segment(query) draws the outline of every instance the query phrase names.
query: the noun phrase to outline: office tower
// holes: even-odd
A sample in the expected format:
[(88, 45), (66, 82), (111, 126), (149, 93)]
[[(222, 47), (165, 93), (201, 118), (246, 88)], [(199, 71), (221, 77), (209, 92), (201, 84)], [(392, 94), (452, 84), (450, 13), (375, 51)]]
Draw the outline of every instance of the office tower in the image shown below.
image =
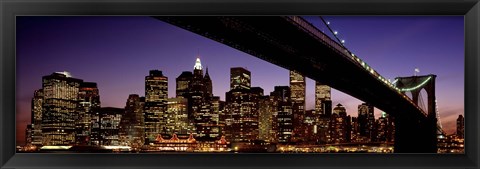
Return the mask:
[(28, 124), (25, 130), (25, 146), (32, 146), (33, 144), (33, 140), (34, 134), (33, 132), (34, 128), (33, 124)]
[(318, 123), (319, 121), (320, 115), (315, 112), (315, 110), (311, 109), (313, 110), (306, 110), (304, 119), (303, 124), (305, 126), (305, 130), (303, 131), (305, 136), (304, 135), (304, 140), (303, 140), (305, 143), (310, 145), (315, 144), (319, 141)]
[[(92, 121), (92, 116), (97, 116), (100, 106), (100, 100), (99, 91), (96, 83), (90, 82), (81, 82), (79, 90), (78, 98), (79, 103), (77, 108), (78, 114), (78, 118), (76, 122), (76, 145), (91, 145), (92, 127), (92, 123), (98, 123), (98, 121)], [(93, 119), (95, 120), (99, 119), (94, 117)], [(95, 140), (97, 139), (92, 139)]]
[(188, 100), (185, 98), (178, 97), (176, 98), (169, 98), (167, 102), (167, 113), (168, 111), (167, 128), (170, 134), (189, 134), (194, 132), (193, 128), (194, 127), (190, 125), (188, 118)]
[(374, 107), (371, 105), (367, 103), (362, 103), (362, 104), (358, 106), (358, 121), (360, 137), (365, 137), (371, 141), (375, 139), (376, 135), (374, 134), (376, 133), (374, 130), (375, 124), (374, 111)]
[(188, 96), (190, 86), (189, 86), (193, 78), (193, 76), (192, 72), (188, 71), (183, 71), (176, 79), (176, 97), (182, 97), (187, 98)]
[(463, 115), (459, 115), (457, 119), (456, 132), (457, 137), (462, 138), (463, 140), (464, 136), (464, 119)]
[(42, 82), (44, 98), (42, 116), (42, 134), (45, 141), (43, 145), (45, 146), (56, 145), (71, 145), (75, 143), (75, 123), (77, 119), (77, 112), (79, 88), (83, 80), (72, 78), (68, 72), (57, 72), (42, 78), (43, 84)]
[(315, 111), (316, 113), (322, 115), (320, 116), (325, 116), (329, 117), (331, 114), (332, 110), (331, 93), (331, 89), (329, 86), (321, 84), (320, 82), (316, 82), (315, 85)]
[(340, 104), (339, 104), (333, 109), (333, 113), (330, 120), (329, 128), (329, 132), (330, 140), (327, 142), (336, 144), (339, 143), (346, 143), (348, 139), (347, 131), (348, 133), (347, 126), (348, 128), (347, 120), (346, 109)]
[(377, 128), (376, 141), (381, 142), (388, 142), (389, 140), (389, 120), (388, 115), (384, 112), (383, 111), (381, 117), (378, 118), (377, 123)]
[(31, 108), (32, 113), (31, 116), (31, 122), (33, 127), (32, 130), (32, 139), (31, 144), (37, 146), (41, 146), (43, 141), (41, 123), (42, 125), (42, 108), (44, 100), (43, 89), (38, 89), (40, 90), (35, 90), (34, 95), (32, 99)]
[(250, 89), (251, 85), (251, 75), (250, 71), (246, 70), (245, 68), (239, 67), (235, 67), (230, 69), (230, 90), (235, 89)]
[(296, 141), (303, 141), (306, 133), (303, 132), (306, 131), (305, 125), (303, 124), (305, 113), (305, 95), (306, 91), (305, 87), (306, 87), (305, 77), (297, 72), (293, 71), (290, 71), (290, 83), (291, 95), (291, 99), (293, 103), (292, 111), (293, 115), (293, 127), (294, 125), (293, 140)]
[(144, 129), (143, 110), (143, 106), (140, 100), (139, 95), (135, 94), (130, 94), (126, 102), (125, 108), (125, 112), (122, 117), (120, 122), (119, 131), (119, 137), (121, 145), (125, 145), (133, 147), (139, 147), (143, 145), (144, 141), (143, 137), (144, 135)]
[(273, 105), (269, 95), (263, 96), (259, 98), (258, 105), (259, 109), (258, 110), (259, 114), (258, 118), (259, 120), (258, 124), (259, 128), (259, 139), (268, 142), (274, 141), (271, 134), (273, 121), (273, 111), (272, 107)]
[(273, 126), (276, 131), (276, 136), (275, 141), (282, 144), (287, 144), (291, 142), (291, 138), (293, 133), (293, 119), (292, 108), (291, 91), (289, 86), (275, 86), (274, 91), (269, 94), (273, 97), (273, 101), (276, 107), (274, 116), (275, 118)]
[(258, 139), (258, 112), (255, 100), (253, 95), (249, 89), (239, 88), (234, 89), (226, 93), (226, 104), (227, 117), (226, 134), (226, 138), (234, 142), (250, 141), (253, 140)]
[(100, 136), (99, 144), (105, 146), (117, 146), (121, 145), (120, 143), (120, 139), (119, 135), (121, 119), (122, 119), (122, 115), (125, 113), (125, 109), (119, 108), (107, 107), (103, 107), (99, 109), (100, 119)]
[(156, 137), (159, 133), (164, 133), (166, 128), (165, 127), (167, 122), (166, 113), (166, 106), (168, 95), (168, 78), (163, 75), (162, 71), (158, 70), (150, 70), (149, 75), (145, 77), (145, 103), (144, 114), (145, 136), (145, 143), (149, 143), (150, 141), (154, 141)]

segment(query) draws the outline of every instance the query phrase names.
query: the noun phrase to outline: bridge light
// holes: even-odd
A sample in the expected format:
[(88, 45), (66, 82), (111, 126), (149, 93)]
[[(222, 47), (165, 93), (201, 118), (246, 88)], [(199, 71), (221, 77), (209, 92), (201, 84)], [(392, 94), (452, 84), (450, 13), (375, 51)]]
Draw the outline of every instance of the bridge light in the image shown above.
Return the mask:
[(331, 24), (329, 23), (331, 22), (327, 21), (327, 25)]
[(345, 43), (345, 40), (341, 40), (341, 43)]
[(337, 35), (339, 33), (336, 31), (334, 31), (334, 35)]

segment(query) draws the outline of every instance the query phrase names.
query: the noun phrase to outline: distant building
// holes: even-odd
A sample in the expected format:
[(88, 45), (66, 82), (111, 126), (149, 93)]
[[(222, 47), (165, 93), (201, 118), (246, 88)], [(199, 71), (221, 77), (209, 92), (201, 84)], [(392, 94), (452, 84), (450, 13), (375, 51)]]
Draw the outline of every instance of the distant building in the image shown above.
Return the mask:
[(139, 147), (144, 144), (144, 125), (143, 108), (144, 102), (143, 104), (138, 94), (130, 94), (126, 102), (125, 111), (121, 119), (119, 129), (119, 138), (122, 146), (123, 145), (134, 147)]
[[(98, 116), (98, 112), (100, 107), (100, 101), (99, 90), (96, 83), (90, 82), (82, 82), (80, 85), (78, 97), (79, 100), (77, 109), (78, 113), (78, 118), (76, 122), (76, 145), (91, 145), (92, 127), (92, 123), (98, 123), (98, 118), (93, 116)], [(92, 139), (95, 140), (97, 139)]]
[(291, 98), (293, 105), (292, 104), (293, 122), (294, 129), (293, 134), (293, 138), (291, 138), (295, 141), (304, 141), (306, 136), (306, 125), (302, 122), (304, 122), (305, 114), (305, 102), (306, 84), (305, 77), (299, 73), (295, 71), (290, 71), (290, 82)]
[(456, 132), (457, 137), (462, 138), (463, 140), (464, 136), (464, 119), (463, 115), (459, 115), (457, 119)]
[(247, 69), (240, 67), (235, 67), (230, 69), (230, 90), (235, 89), (250, 89), (251, 85), (251, 73)]
[(276, 136), (275, 141), (282, 144), (287, 144), (292, 142), (293, 128), (294, 130), (293, 121), (292, 104), (291, 95), (291, 91), (289, 86), (275, 86), (274, 91), (270, 93), (270, 96), (273, 97), (273, 102), (276, 107), (274, 115), (277, 118), (274, 121), (273, 127), (276, 132)]
[(270, 96), (266, 95), (268, 96), (263, 96), (259, 98), (258, 106), (259, 118), (258, 116), (259, 122), (258, 121), (259, 131), (259, 139), (268, 142), (274, 141), (271, 133), (272, 129), (273, 121), (273, 114), (274, 112), (272, 108), (273, 106)]
[(33, 124), (28, 124), (25, 130), (25, 136), (26, 146), (34, 145), (33, 144), (33, 138), (34, 134), (33, 132), (34, 128)]
[(148, 76), (145, 77), (145, 102), (144, 113), (145, 135), (145, 144), (155, 140), (156, 137), (159, 133), (166, 132), (166, 128), (167, 120), (166, 115), (168, 92), (168, 78), (163, 75), (162, 71), (158, 70), (151, 70)]
[(43, 77), (43, 82), (42, 84), (43, 88), (44, 100), (42, 108), (42, 131), (43, 139), (45, 140), (43, 145), (70, 145), (75, 144), (75, 127), (78, 112), (77, 112), (79, 88), (83, 80), (72, 78), (69, 73), (64, 72), (62, 73), (55, 73)]
[(119, 134), (122, 116), (125, 112), (125, 109), (120, 108), (106, 107), (102, 107), (99, 112), (100, 116), (100, 129), (99, 136), (100, 134), (99, 144), (105, 146), (117, 146), (121, 145)]
[(316, 82), (315, 85), (315, 112), (318, 114), (326, 116), (330, 116), (332, 111), (331, 93), (331, 89), (329, 86), (321, 84), (320, 82)]
[(187, 98), (188, 96), (190, 86), (189, 86), (193, 78), (193, 76), (192, 72), (188, 71), (183, 71), (176, 79), (176, 97), (182, 97)]
[(32, 139), (31, 144), (36, 146), (40, 146), (43, 144), (42, 129), (42, 117), (44, 97), (42, 88), (38, 90), (35, 90), (34, 95), (32, 99), (31, 108), (32, 113), (31, 116), (31, 122), (33, 127), (32, 130)]
[(374, 107), (371, 105), (367, 103), (362, 103), (362, 104), (358, 106), (358, 117), (359, 133), (359, 137), (365, 137), (371, 141), (375, 140), (376, 138), (375, 132), (374, 130), (375, 124), (374, 111)]
[(349, 142), (350, 139), (348, 134), (349, 130), (348, 128), (349, 126), (348, 122), (351, 121), (347, 119), (346, 110), (341, 104), (339, 104), (333, 109), (333, 113), (330, 120), (329, 129), (329, 134), (330, 138), (328, 142), (333, 144), (344, 143)]

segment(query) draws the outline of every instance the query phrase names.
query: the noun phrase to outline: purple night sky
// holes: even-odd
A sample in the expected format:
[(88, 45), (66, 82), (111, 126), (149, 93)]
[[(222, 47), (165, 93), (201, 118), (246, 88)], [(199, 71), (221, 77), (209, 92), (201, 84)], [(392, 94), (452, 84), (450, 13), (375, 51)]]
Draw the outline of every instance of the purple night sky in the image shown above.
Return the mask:
[[(17, 78), (16, 101), (17, 117), (16, 121), (17, 133), (17, 145), (24, 145), (26, 125), (30, 123), (31, 111), (31, 101), (34, 91), (42, 87), (42, 77), (58, 71), (69, 71), (74, 77), (98, 84), (102, 107), (124, 107), (129, 94), (144, 95), (144, 79), (150, 69), (160, 69), (169, 79), (169, 97), (175, 97), (175, 79), (183, 71), (192, 71), (196, 56), (200, 57), (204, 68), (208, 67), (213, 83), (213, 92), (223, 100), (229, 88), (229, 72), (231, 67), (245, 67), (252, 72), (252, 86), (261, 86), (267, 95), (272, 91), (274, 86), (289, 86), (289, 74), (287, 70), (219, 43), (152, 18), (141, 16), (70, 16), (30, 17), (22, 16), (17, 18), (17, 49)], [(338, 31), (340, 38), (345, 40), (347, 47), (385, 77), (393, 80), (396, 76), (413, 76), (415, 67), (420, 69), (420, 74), (437, 74), (436, 90), (439, 112), (444, 130), (449, 134), (455, 132), (456, 118), (464, 112), (464, 16), (326, 16), (333, 29)], [(332, 89), (333, 107), (339, 103), (345, 106), (349, 115), (357, 117), (357, 107), (362, 101)], [(307, 79), (307, 109), (314, 109), (314, 80)], [(308, 16), (307, 19), (322, 30), (327, 31), (318, 17)], [(375, 114), (376, 119), (381, 112), (377, 108)]]

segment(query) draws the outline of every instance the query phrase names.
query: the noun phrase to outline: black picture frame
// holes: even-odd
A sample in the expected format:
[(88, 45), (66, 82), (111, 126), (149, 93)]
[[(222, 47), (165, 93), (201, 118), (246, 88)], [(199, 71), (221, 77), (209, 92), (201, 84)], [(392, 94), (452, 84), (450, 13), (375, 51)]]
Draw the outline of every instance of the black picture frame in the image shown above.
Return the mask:
[[(149, 0), (107, 0), (103, 1), (83, 0), (1, 0), (0, 5), (1, 39), (0, 84), (0, 168), (7, 168), (183, 168), (375, 168), (478, 168), (480, 159), (478, 141), (480, 124), (479, 113), (479, 79), (480, 5), (479, 0), (361, 0), (248, 0), (161, 0), (157, 1)], [(465, 91), (465, 154), (41, 154), (15, 153), (15, 54), (15, 16), (22, 15), (465, 15)]]

